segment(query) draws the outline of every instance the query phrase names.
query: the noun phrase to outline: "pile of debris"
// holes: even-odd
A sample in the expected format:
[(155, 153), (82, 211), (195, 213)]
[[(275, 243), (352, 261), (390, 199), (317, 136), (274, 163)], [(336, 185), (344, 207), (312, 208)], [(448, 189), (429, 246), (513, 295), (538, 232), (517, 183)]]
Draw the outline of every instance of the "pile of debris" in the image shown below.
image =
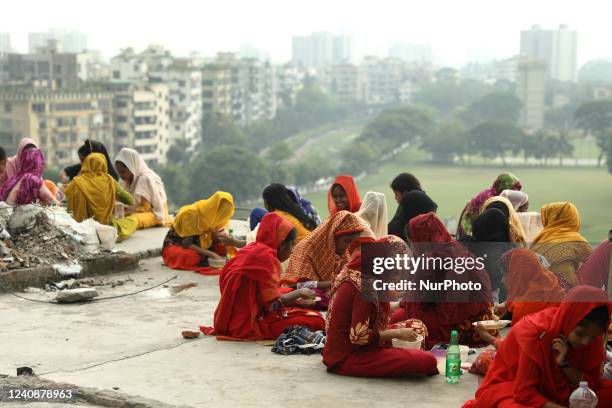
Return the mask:
[(76, 223), (62, 207), (44, 207), (37, 205), (26, 205), (13, 208), (0, 202), (0, 271), (43, 266), (53, 266), (57, 269), (64, 269), (76, 273), (80, 271), (79, 261), (90, 259), (97, 256), (106, 249), (102, 248), (96, 232), (96, 222), (89, 220), (83, 223)]

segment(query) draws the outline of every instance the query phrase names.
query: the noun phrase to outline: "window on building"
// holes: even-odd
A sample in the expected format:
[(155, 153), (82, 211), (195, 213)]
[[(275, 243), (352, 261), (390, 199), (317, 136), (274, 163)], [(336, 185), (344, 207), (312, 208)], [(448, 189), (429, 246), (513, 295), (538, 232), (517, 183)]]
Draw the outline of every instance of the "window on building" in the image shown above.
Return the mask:
[(126, 123), (127, 121), (127, 117), (122, 115), (121, 115), (117, 117), (117, 123)]
[(32, 106), (32, 111), (35, 112), (45, 112), (45, 107), (47, 106), (43, 103), (33, 103)]
[(4, 112), (11, 112), (12, 110), (12, 104), (8, 102), (5, 102), (4, 105)]

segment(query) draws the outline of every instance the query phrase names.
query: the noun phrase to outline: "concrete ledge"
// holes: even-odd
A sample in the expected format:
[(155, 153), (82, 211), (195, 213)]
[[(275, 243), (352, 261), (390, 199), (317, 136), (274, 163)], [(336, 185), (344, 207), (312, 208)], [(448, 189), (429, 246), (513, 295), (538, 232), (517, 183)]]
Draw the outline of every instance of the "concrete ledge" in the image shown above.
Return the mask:
[[(71, 390), (75, 399), (62, 401), (58, 400), (52, 402), (68, 404), (79, 403), (88, 403), (96, 406), (109, 407), (136, 408), (166, 408), (175, 406), (158, 401), (137, 396), (133, 396), (110, 390), (101, 390), (94, 388), (82, 387), (70, 384), (62, 383), (58, 383), (37, 377), (20, 377), (4, 376), (0, 375), (0, 388), (40, 389), (61, 390)], [(5, 403), (9, 400), (3, 400), (0, 394), (0, 402)]]
[[(66, 277), (57, 273), (52, 266), (41, 266), (41, 267), (11, 270), (10, 271), (0, 272), (0, 291), (16, 291), (21, 290), (27, 287), (43, 287), (46, 283), (60, 281)], [(135, 270), (138, 268), (138, 263), (139, 259), (136, 255), (125, 253), (110, 253), (110, 254), (87, 260), (81, 261), (83, 269), (78, 277), (87, 277), (111, 274), (114, 273)]]

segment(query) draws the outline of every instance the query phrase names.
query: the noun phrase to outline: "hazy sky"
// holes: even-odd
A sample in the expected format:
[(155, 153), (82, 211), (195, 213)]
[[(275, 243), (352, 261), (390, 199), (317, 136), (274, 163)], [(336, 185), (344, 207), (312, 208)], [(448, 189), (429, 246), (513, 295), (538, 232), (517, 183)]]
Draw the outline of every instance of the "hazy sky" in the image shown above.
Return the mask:
[(537, 23), (548, 29), (564, 23), (579, 31), (579, 64), (595, 58), (612, 56), (612, 25), (606, 0), (594, 1), (515, 0), (511, 1), (479, 0), (369, 0), (214, 0), (48, 0), (32, 1), (2, 1), (0, 12), (0, 32), (11, 32), (13, 48), (23, 51), (27, 50), (27, 32), (45, 31), (49, 28), (65, 28), (88, 33), (89, 48), (102, 50), (106, 58), (116, 54), (120, 48), (132, 45), (140, 50), (150, 43), (161, 43), (180, 55), (196, 50), (207, 56), (222, 51), (238, 50), (241, 44), (246, 43), (269, 52), (275, 61), (289, 60), (291, 53), (291, 36), (307, 34), (313, 31), (327, 31), (337, 34), (347, 34), (353, 37), (354, 50), (357, 55), (372, 54), (385, 56), (389, 47), (397, 42), (430, 44), (440, 63), (458, 65), (479, 49), (500, 58), (517, 54), (519, 47), (519, 31)]

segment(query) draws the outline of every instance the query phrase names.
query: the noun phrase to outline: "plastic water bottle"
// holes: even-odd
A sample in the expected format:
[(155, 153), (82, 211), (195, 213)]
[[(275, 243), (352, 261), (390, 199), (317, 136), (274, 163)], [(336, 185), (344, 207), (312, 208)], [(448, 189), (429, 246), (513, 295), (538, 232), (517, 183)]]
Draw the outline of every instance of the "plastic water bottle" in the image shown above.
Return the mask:
[(585, 381), (581, 381), (578, 388), (573, 391), (569, 399), (569, 408), (595, 408), (597, 405), (598, 399), (595, 393), (588, 387), (588, 383)]
[(458, 383), (461, 375), (461, 360), (460, 349), (458, 343), (458, 334), (456, 330), (451, 331), (451, 341), (447, 350), (446, 355), (446, 370), (445, 374), (446, 378), (446, 382), (450, 384), (454, 384)]

